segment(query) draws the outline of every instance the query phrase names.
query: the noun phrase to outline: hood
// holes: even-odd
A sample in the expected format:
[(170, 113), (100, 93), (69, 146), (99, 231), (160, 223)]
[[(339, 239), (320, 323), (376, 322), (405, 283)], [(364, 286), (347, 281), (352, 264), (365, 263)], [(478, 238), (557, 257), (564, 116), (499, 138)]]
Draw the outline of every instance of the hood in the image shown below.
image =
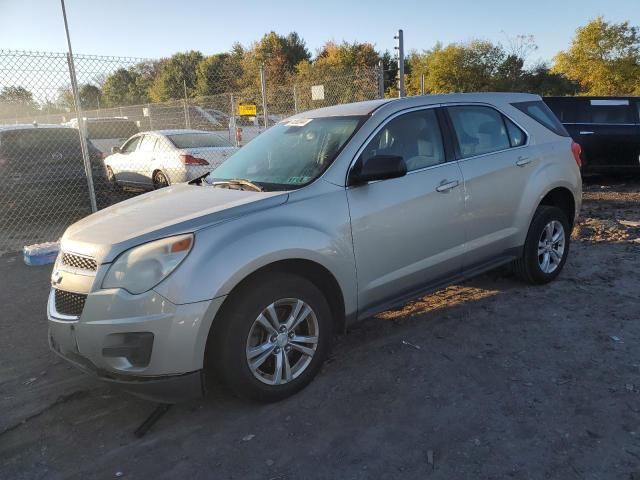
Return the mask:
[(136, 245), (167, 236), (194, 231), (236, 217), (285, 203), (288, 197), (287, 192), (260, 192), (224, 189), (207, 186), (199, 186), (183, 184), (176, 185), (152, 192), (124, 201), (88, 216), (69, 227), (61, 240), (62, 250), (93, 256), (101, 263), (110, 262), (123, 251)]

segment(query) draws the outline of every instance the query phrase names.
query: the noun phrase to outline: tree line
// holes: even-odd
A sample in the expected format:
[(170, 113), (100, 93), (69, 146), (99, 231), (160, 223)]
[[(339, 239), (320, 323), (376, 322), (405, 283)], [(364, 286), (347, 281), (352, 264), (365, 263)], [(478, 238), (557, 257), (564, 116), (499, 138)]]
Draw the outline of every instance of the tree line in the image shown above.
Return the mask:
[[(406, 94), (478, 91), (521, 91), (549, 95), (640, 95), (640, 30), (628, 22), (614, 23), (598, 17), (577, 29), (568, 48), (557, 53), (550, 63), (527, 64), (528, 57), (537, 49), (533, 37), (523, 35), (507, 39), (506, 44), (475, 40), (463, 43), (439, 44), (428, 50), (410, 52), (405, 61)], [(313, 58), (302, 37), (294, 32), (285, 35), (269, 32), (248, 48), (236, 42), (229, 52), (206, 56), (198, 51), (177, 53), (168, 58), (142, 62), (128, 68), (117, 69), (99, 81), (80, 85), (79, 94), (82, 107), (86, 109), (123, 106), (240, 92), (260, 92), (260, 67), (263, 66), (270, 90), (301, 84), (310, 84), (331, 77), (363, 75), (381, 63), (384, 71), (385, 96), (396, 96), (397, 63), (389, 52), (378, 52), (371, 43), (327, 42)], [(69, 88), (60, 89), (57, 100), (39, 104), (30, 91), (20, 86), (4, 87), (0, 92), (0, 115), (8, 116), (9, 110), (50, 112), (65, 111), (73, 107), (73, 99)]]

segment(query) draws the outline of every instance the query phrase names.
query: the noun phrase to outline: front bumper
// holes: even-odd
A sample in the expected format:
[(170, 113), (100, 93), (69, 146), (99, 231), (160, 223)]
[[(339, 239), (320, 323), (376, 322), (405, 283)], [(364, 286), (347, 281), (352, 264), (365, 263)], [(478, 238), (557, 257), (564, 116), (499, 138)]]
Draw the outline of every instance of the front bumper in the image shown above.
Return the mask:
[[(86, 371), (93, 372), (100, 378), (144, 398), (170, 403), (201, 396), (203, 385), (201, 379), (207, 337), (213, 319), (222, 302), (223, 298), (181, 305), (174, 304), (152, 290), (141, 295), (132, 295), (121, 289), (95, 291), (87, 295), (80, 317), (71, 317), (59, 314), (56, 310), (53, 289), (48, 305), (49, 345), (54, 352)], [(148, 341), (138, 344), (129, 340), (143, 335)]]

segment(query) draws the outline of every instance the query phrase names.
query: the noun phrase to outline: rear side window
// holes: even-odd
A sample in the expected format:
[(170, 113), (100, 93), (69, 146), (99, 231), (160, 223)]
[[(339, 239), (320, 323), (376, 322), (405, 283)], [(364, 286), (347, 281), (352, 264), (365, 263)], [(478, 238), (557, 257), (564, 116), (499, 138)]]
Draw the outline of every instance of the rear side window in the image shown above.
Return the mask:
[(630, 101), (625, 99), (593, 99), (589, 101), (588, 111), (591, 123), (600, 124), (613, 124), (636, 123), (636, 116)]
[(461, 157), (465, 158), (507, 149), (511, 146), (507, 129), (502, 114), (490, 107), (478, 106), (455, 106), (447, 108), (459, 147)]
[(526, 144), (526, 135), (514, 122), (509, 119), (505, 117), (504, 119), (507, 129), (509, 136), (511, 147), (517, 147)]
[(545, 127), (558, 135), (565, 137), (569, 137), (569, 134), (554, 114), (543, 101), (531, 101), (529, 102), (522, 102), (512, 103), (513, 106)]

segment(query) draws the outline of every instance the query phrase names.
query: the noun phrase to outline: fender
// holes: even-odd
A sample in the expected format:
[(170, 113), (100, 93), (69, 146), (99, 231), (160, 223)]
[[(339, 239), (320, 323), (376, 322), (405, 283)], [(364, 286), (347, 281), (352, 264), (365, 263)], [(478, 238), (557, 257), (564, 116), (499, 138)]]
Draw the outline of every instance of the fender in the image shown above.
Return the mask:
[(234, 219), (197, 231), (195, 235), (196, 246), (180, 267), (154, 289), (173, 303), (182, 304), (208, 300), (227, 295), (248, 275), (274, 262), (282, 260), (302, 259), (312, 261), (322, 266), (334, 276), (343, 293), (346, 315), (357, 311), (357, 279), (346, 193), (343, 188), (333, 186), (328, 192), (325, 185), (325, 192), (318, 195), (290, 201), (282, 205)]

